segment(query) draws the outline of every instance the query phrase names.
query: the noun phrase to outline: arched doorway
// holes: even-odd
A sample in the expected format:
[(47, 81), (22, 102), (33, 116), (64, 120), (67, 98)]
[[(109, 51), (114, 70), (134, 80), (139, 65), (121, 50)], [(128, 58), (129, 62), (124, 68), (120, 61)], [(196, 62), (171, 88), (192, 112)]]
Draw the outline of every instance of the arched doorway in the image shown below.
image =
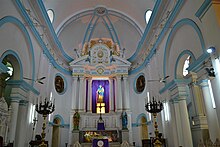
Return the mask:
[(148, 139), (148, 131), (147, 122), (146, 118), (142, 116), (141, 119), (141, 133), (142, 141), (144, 139)]
[(59, 147), (60, 145), (59, 146), (60, 142), (60, 128), (61, 120), (58, 118), (54, 118), (53, 122), (53, 126), (52, 139), (52, 147)]

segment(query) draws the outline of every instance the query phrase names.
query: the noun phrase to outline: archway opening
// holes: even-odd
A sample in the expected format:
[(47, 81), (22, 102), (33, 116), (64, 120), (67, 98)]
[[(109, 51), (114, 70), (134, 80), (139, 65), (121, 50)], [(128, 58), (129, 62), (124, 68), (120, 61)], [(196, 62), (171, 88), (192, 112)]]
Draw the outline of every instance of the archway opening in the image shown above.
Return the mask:
[(59, 146), (60, 142), (60, 128), (61, 120), (58, 118), (54, 118), (53, 122), (53, 126), (52, 139), (52, 146), (55, 147), (59, 147), (60, 145)]

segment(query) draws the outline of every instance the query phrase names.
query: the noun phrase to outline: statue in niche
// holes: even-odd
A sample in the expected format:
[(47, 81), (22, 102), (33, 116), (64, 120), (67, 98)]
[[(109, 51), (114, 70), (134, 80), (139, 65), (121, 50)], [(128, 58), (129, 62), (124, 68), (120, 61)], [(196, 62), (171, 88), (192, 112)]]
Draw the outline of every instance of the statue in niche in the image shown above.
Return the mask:
[(104, 89), (101, 84), (100, 86), (99, 84), (98, 90), (97, 88), (96, 95), (97, 101), (98, 103), (102, 103), (103, 102), (104, 94)]
[(129, 129), (127, 127), (128, 121), (127, 117), (127, 113), (125, 111), (121, 113), (122, 123), (122, 129), (124, 130)]
[(78, 111), (76, 111), (73, 117), (73, 127), (74, 125), (73, 129), (75, 130), (79, 130), (79, 126), (80, 114), (79, 115)]

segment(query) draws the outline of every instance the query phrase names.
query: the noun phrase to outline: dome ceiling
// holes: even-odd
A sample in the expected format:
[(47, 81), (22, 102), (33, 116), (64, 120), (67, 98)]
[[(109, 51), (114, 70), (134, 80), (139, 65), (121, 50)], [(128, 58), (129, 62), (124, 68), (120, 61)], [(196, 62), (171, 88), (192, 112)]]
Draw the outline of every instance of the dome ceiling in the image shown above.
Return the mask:
[(154, 0), (140, 0), (136, 1), (132, 0), (88, 0), (65, 0), (65, 2), (60, 0), (43, 0), (46, 9), (52, 9), (54, 12), (54, 20), (52, 24), (55, 30), (64, 50), (68, 55), (74, 59), (77, 58), (77, 52), (80, 53), (84, 43), (89, 42), (90, 39), (95, 38), (109, 38), (111, 39), (120, 46), (122, 52), (124, 48), (124, 56), (127, 60), (134, 54), (140, 41), (146, 26), (145, 17), (145, 12), (150, 9), (152, 10), (154, 6), (155, 2)]

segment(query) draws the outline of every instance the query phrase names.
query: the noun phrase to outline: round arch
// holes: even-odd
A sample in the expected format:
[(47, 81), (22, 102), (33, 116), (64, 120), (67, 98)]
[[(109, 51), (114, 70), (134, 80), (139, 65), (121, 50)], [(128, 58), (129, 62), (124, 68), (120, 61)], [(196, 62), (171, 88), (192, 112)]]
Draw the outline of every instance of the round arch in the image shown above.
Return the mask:
[(14, 80), (22, 80), (23, 78), (23, 68), (22, 63), (18, 55), (15, 51), (11, 50), (6, 50), (8, 51), (4, 52), (0, 59), (0, 62), (3, 62), (4, 59), (7, 58), (6, 60), (10, 62), (12, 65), (14, 69), (13, 81)]
[(196, 59), (193, 53), (189, 50), (183, 50), (185, 51), (181, 52), (177, 59), (175, 66), (174, 73), (175, 79), (180, 78), (180, 76), (182, 73), (183, 68), (182, 67), (184, 66), (181, 66), (185, 63), (184, 62), (189, 55), (191, 58), (191, 60), (193, 63)]
[(163, 68), (163, 72), (164, 76), (168, 73), (166, 73), (167, 71), (167, 60), (169, 59), (170, 49), (172, 42), (173, 39), (176, 33), (182, 26), (187, 25), (191, 26), (195, 31), (197, 34), (199, 38), (203, 53), (207, 52), (205, 50), (205, 44), (203, 36), (201, 31), (198, 26), (193, 20), (186, 18), (185, 18), (181, 20), (176, 23), (170, 33), (166, 42), (164, 54)]
[[(28, 48), (30, 52), (31, 56), (31, 60), (30, 60), (32, 63), (32, 67), (30, 67), (30, 69), (32, 68), (32, 79), (36, 78), (35, 77), (35, 59), (33, 47), (31, 39), (29, 34), (27, 30), (23, 24), (20, 20), (12, 16), (5, 16), (7, 17), (3, 17), (0, 21), (0, 26), (1, 28), (4, 24), (9, 23), (11, 23), (17, 26), (21, 31), (24, 35), (26, 39)], [(22, 74), (20, 74), (22, 77), (20, 77), (21, 81), (23, 78), (23, 71), (22, 70)], [(34, 81), (32, 81), (31, 83), (32, 87), (34, 85)]]

